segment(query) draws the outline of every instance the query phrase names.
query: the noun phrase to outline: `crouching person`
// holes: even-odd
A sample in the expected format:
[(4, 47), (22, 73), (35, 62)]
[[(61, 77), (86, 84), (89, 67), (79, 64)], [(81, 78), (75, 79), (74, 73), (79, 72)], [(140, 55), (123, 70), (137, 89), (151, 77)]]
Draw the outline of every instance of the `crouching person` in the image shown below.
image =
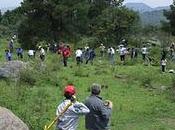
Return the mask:
[(89, 109), (90, 111), (91, 112), (86, 115), (85, 120), (86, 129), (89, 130), (109, 130), (109, 121), (111, 116), (112, 108), (112, 102), (108, 100), (104, 102), (100, 96), (99, 97), (101, 90), (101, 86), (97, 84), (93, 84), (91, 90), (91, 94), (85, 102), (85, 104)]
[[(56, 115), (58, 116), (62, 113), (64, 112), (64, 114), (58, 119), (57, 123), (56, 130), (76, 130), (76, 129), (78, 125), (79, 116), (82, 115), (84, 115), (90, 112), (89, 110), (84, 104), (77, 101), (76, 102), (75, 95), (75, 87), (73, 85), (69, 85), (65, 87), (64, 92), (65, 99), (62, 102), (58, 107), (56, 111)], [(66, 112), (65, 110), (66, 108)]]

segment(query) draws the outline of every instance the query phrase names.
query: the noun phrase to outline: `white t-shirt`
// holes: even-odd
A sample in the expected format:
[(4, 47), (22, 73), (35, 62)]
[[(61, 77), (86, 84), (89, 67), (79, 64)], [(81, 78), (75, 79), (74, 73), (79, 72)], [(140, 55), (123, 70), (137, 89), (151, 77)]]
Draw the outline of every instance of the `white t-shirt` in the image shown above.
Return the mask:
[(161, 65), (166, 66), (167, 60), (166, 59), (161, 61)]
[(45, 55), (45, 50), (42, 48), (41, 47), (40, 53), (41, 55)]
[(119, 49), (119, 54), (121, 55), (125, 55), (126, 53), (126, 48), (124, 47), (120, 48)]
[(76, 54), (76, 57), (81, 57), (83, 53), (82, 52), (80, 49), (78, 49), (75, 54)]
[(34, 56), (34, 50), (29, 50), (28, 53), (28, 55), (33, 56)]
[(115, 53), (114, 47), (113, 49), (111, 46), (110, 50), (110, 54), (114, 55)]
[(105, 51), (105, 46), (101, 45), (100, 47), (101, 51)]
[(143, 54), (147, 54), (147, 49), (148, 48), (144, 47), (141, 49), (142, 53)]

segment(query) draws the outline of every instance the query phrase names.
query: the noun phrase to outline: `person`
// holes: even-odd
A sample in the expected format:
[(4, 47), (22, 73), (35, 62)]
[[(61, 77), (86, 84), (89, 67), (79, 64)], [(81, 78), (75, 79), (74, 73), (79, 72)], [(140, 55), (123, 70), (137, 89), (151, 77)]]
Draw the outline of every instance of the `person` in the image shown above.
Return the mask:
[(71, 54), (71, 50), (69, 46), (67, 45), (65, 45), (64, 48), (63, 48), (61, 53), (63, 57), (63, 61), (64, 67), (67, 67), (67, 63), (68, 59), (69, 58)]
[(85, 51), (89, 50), (90, 48), (88, 44), (86, 44), (84, 48)]
[(79, 48), (78, 48), (75, 53), (76, 55), (77, 66), (78, 64), (79, 66), (81, 62), (82, 64), (81, 59), (82, 61), (82, 55), (83, 53), (81, 49)]
[(161, 61), (161, 68), (162, 72), (165, 72), (166, 70), (166, 66), (167, 62), (166, 58), (162, 58)]
[(45, 59), (45, 51), (42, 46), (40, 49), (40, 57), (41, 61), (44, 61)]
[(131, 55), (131, 60), (135, 58), (135, 54), (136, 54), (135, 48), (131, 48), (130, 57)]
[(125, 47), (123, 46), (125, 45), (121, 45), (119, 46), (119, 50), (120, 58), (121, 62), (125, 62), (125, 58), (126, 52), (127, 51)]
[(19, 48), (16, 49), (16, 51), (18, 58), (24, 59), (23, 58), (23, 49), (19, 47)]
[(86, 53), (87, 57), (86, 63), (87, 65), (90, 60), (91, 65), (93, 65), (93, 61), (96, 55), (94, 49), (92, 47), (91, 49), (87, 49), (87, 55)]
[(109, 59), (111, 64), (114, 65), (115, 61), (114, 62), (115, 49), (112, 47), (110, 47), (109, 52)]
[(105, 47), (102, 43), (99, 48), (100, 48), (100, 53), (101, 57), (104, 57), (105, 51)]
[(63, 115), (63, 116), (60, 117), (57, 122), (56, 129), (59, 130), (76, 130), (76, 129), (78, 125), (79, 116), (82, 115), (84, 115), (90, 112), (90, 111), (84, 104), (79, 102), (75, 100), (75, 93), (76, 95), (75, 87), (73, 85), (69, 85), (65, 87), (64, 92), (65, 99), (58, 105), (56, 112), (56, 116), (59, 116), (66, 108), (68, 105), (68, 108)]
[(13, 52), (14, 44), (14, 40), (12, 38), (9, 43), (9, 48), (10, 52)]
[(142, 56), (142, 58), (145, 62), (146, 58), (147, 53), (148, 55), (147, 48), (144, 44), (143, 48), (141, 48)]
[(91, 95), (86, 99), (85, 104), (89, 109), (90, 111), (90, 113), (86, 114), (85, 119), (85, 126), (87, 130), (109, 130), (109, 122), (111, 115), (113, 106), (111, 101), (107, 100), (104, 102), (100, 96), (99, 97), (101, 90), (101, 86), (98, 84), (94, 83), (91, 88)]
[(35, 51), (31, 49), (31, 50), (28, 51), (28, 55), (30, 59), (31, 58), (35, 56)]
[(12, 59), (12, 52), (11, 54), (10, 50), (5, 50), (5, 56), (7, 61), (11, 61)]

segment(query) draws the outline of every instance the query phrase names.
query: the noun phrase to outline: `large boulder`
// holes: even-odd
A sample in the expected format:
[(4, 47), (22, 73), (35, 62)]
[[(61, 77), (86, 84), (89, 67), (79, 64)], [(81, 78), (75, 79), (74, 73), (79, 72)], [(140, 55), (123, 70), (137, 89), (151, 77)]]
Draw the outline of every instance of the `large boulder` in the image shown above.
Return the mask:
[(2, 65), (1, 64), (0, 71), (0, 78), (8, 78), (15, 79), (19, 77), (19, 74), (22, 69), (26, 68), (27, 63), (20, 61), (11, 61), (7, 62)]
[(0, 130), (29, 130), (29, 129), (26, 124), (24, 124), (22, 120), (21, 120), (17, 117), (9, 110), (5, 108), (1, 107), (0, 108)]

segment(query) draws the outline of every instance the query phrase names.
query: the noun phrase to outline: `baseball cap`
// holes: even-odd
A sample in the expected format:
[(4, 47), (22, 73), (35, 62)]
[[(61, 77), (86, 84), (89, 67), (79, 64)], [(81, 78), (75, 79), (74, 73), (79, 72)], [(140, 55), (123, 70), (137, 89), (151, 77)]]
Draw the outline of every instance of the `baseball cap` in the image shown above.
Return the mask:
[(75, 88), (73, 85), (67, 85), (64, 90), (64, 94), (74, 95), (76, 93)]

